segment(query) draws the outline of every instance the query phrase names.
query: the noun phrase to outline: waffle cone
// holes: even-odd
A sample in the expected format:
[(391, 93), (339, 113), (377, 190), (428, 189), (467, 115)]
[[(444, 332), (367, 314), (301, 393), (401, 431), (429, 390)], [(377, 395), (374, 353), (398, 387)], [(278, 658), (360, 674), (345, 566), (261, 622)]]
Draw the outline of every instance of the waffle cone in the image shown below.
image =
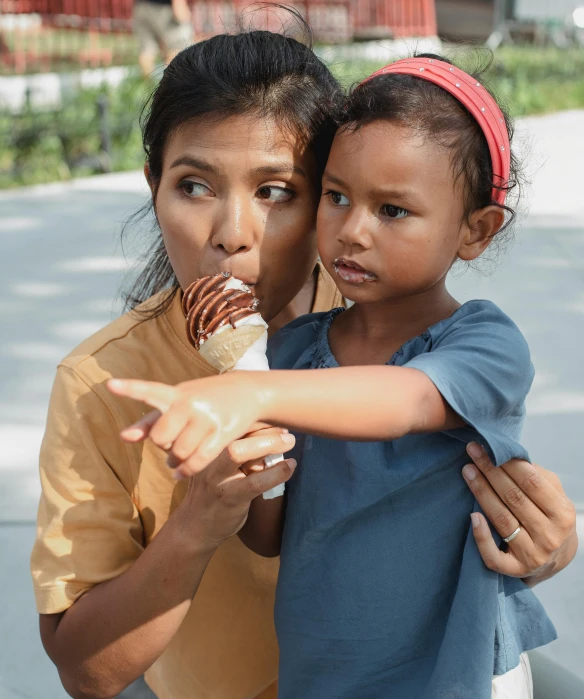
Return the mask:
[(212, 336), (201, 345), (199, 353), (207, 362), (221, 373), (231, 370), (251, 346), (265, 334), (267, 329), (263, 326), (251, 325), (244, 325), (234, 329), (230, 327)]

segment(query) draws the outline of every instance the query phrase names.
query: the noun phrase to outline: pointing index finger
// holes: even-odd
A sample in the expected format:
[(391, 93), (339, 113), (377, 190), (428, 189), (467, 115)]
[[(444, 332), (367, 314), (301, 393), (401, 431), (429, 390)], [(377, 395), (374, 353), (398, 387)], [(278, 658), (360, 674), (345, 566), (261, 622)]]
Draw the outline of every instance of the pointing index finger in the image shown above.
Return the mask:
[(162, 383), (137, 380), (110, 379), (107, 383), (107, 387), (110, 392), (116, 395), (129, 398), (143, 402), (158, 410), (162, 413), (167, 412), (171, 404), (177, 398), (177, 392), (175, 388)]

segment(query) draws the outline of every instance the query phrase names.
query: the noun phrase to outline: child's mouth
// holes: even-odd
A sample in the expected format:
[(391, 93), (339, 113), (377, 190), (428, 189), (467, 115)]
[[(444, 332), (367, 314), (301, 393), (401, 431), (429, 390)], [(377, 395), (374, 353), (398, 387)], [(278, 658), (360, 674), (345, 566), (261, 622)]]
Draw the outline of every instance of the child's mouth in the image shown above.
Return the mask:
[(344, 281), (351, 284), (360, 284), (369, 281), (374, 281), (378, 278), (375, 274), (363, 268), (351, 259), (341, 257), (334, 260), (333, 267), (337, 275)]

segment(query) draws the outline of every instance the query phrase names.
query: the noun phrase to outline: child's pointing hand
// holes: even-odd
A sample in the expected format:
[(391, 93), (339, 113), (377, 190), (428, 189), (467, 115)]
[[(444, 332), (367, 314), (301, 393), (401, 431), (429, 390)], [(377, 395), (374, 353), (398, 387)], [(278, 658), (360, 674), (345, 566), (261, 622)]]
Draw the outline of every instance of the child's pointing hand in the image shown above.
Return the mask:
[(225, 375), (182, 383), (173, 387), (162, 383), (134, 380), (110, 380), (107, 387), (112, 393), (144, 402), (156, 409), (122, 432), (122, 438), (133, 443), (149, 436), (155, 444), (169, 453), (174, 461), (180, 464), (174, 473), (178, 479), (194, 475), (203, 469), (231, 443), (256, 427), (260, 413), (260, 394), (254, 381), (254, 372), (235, 372)]

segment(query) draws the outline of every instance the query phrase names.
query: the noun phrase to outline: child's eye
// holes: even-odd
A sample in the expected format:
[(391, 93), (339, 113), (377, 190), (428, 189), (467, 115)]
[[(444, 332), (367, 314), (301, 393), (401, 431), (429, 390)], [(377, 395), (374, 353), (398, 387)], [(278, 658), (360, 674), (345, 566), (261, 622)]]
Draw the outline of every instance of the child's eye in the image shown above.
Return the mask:
[(279, 203), (290, 201), (294, 195), (294, 191), (288, 188), (271, 185), (267, 185), (260, 188), (257, 193), (258, 197), (264, 200)]
[(191, 198), (196, 198), (210, 195), (214, 195), (213, 194), (209, 187), (201, 183), (189, 180), (184, 180), (179, 183), (179, 188), (183, 191), (185, 195)]
[(400, 219), (406, 217), (409, 213), (408, 211), (400, 207), (388, 204), (382, 207), (382, 213), (390, 218), (395, 219)]
[(344, 195), (339, 192), (331, 190), (324, 193), (324, 196), (328, 196), (331, 200), (334, 205), (339, 206), (345, 207), (350, 205), (349, 199)]

